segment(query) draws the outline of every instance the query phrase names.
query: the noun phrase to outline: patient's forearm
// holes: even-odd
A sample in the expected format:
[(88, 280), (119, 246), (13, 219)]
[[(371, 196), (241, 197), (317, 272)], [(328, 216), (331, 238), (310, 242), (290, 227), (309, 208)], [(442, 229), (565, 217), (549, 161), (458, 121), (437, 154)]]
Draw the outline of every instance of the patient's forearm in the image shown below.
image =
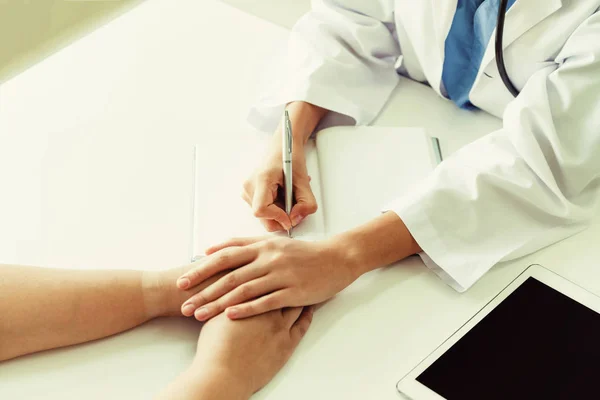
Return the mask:
[(83, 342), (103, 337), (132, 328), (152, 318), (155, 311), (145, 305), (141, 271), (89, 271), (0, 265), (0, 360), (37, 351)]
[(4, 265), (0, 264), (0, 361), (33, 352), (80, 343), (104, 337), (130, 329), (156, 317), (163, 316), (181, 316), (180, 307), (184, 301), (228, 272), (217, 274), (191, 290), (181, 291), (175, 286), (176, 279), (190, 269), (194, 264), (158, 271), (98, 270), (73, 270)]

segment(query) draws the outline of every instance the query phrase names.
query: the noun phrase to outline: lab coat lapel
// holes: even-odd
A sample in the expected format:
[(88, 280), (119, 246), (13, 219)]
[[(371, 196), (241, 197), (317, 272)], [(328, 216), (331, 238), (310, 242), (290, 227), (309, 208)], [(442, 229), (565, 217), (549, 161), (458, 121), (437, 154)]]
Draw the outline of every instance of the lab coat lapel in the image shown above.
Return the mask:
[(441, 95), (440, 88), (444, 56), (445, 40), (450, 29), (457, 5), (458, 0), (431, 0), (427, 1), (397, 0), (397, 16), (409, 37), (424, 74), (432, 88)]
[[(517, 39), (533, 27), (555, 12), (562, 7), (562, 0), (517, 0), (507, 12), (504, 25), (503, 44), (503, 49), (505, 49)], [(495, 42), (496, 32), (494, 31), (487, 47), (481, 64), (479, 74), (495, 59)]]

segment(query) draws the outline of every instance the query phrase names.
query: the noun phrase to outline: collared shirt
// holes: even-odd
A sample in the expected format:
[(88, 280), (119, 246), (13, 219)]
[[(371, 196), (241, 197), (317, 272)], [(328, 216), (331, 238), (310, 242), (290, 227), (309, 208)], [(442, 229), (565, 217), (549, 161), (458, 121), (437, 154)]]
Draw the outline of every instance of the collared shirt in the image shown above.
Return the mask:
[[(476, 78), (480, 65), (489, 42), (496, 27), (498, 12), (499, 0), (458, 0), (457, 9), (448, 35), (445, 42), (445, 57), (443, 66), (442, 81), (448, 97), (461, 108), (470, 109), (475, 108), (469, 99), (469, 94)], [(516, 0), (508, 0), (507, 9), (513, 5)]]

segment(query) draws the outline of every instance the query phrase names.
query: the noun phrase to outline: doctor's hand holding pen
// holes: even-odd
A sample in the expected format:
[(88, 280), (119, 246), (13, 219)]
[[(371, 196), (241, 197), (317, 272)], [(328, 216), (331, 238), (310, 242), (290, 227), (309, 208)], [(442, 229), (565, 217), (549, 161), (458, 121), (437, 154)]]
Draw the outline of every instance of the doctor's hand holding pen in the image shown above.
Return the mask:
[(317, 124), (327, 111), (319, 107), (303, 102), (294, 102), (287, 105), (287, 110), (291, 119), (294, 143), (292, 156), (293, 164), (293, 192), (295, 203), (289, 216), (284, 212), (282, 189), (284, 182), (282, 166), (282, 139), (281, 130), (285, 128), (281, 124), (271, 139), (265, 158), (244, 184), (243, 188), (242, 197), (252, 208), (254, 215), (261, 220), (267, 231), (272, 232), (288, 230), (293, 226), (297, 226), (307, 216), (315, 212), (318, 206), (310, 186), (310, 178), (307, 172), (304, 147)]

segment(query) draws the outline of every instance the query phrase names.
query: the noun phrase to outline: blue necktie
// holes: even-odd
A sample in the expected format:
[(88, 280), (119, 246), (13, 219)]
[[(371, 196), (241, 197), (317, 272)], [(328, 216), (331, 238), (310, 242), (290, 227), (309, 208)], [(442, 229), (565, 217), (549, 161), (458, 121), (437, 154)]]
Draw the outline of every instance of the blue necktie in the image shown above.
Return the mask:
[[(469, 94), (475, 80), (486, 49), (496, 25), (498, 13), (499, 0), (458, 0), (457, 9), (448, 35), (445, 42), (445, 56), (442, 75), (442, 80), (449, 98), (461, 108), (470, 109), (475, 108), (469, 99)], [(516, 0), (508, 0), (507, 10), (513, 5)]]

